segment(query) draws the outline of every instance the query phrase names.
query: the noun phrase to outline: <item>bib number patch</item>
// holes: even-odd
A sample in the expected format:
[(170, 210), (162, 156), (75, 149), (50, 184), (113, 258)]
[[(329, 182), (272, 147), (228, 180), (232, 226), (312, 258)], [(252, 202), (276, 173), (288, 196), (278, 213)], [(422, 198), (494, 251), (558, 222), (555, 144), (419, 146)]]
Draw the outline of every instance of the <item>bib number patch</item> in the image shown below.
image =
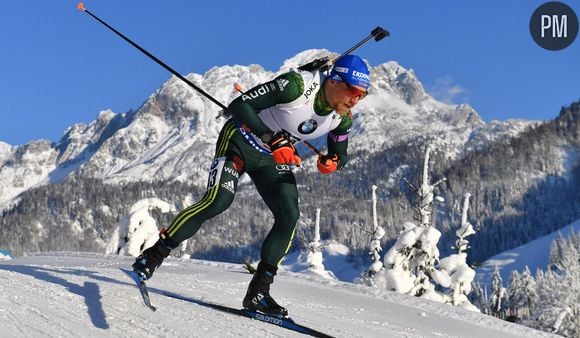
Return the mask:
[(219, 182), (224, 166), (226, 159), (226, 157), (220, 157), (215, 159), (213, 159), (215, 160), (211, 163), (209, 175), (207, 188), (208, 190), (212, 188)]

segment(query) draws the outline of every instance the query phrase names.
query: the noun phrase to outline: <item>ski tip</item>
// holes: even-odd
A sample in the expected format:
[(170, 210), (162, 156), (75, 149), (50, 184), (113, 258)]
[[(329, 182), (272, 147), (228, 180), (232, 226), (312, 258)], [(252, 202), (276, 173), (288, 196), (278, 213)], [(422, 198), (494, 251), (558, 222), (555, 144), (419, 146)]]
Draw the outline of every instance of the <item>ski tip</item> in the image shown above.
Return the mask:
[(134, 271), (129, 270), (124, 268), (119, 268), (119, 270), (120, 270), (128, 275), (130, 275), (130, 276), (134, 274)]
[(139, 275), (134, 271), (121, 268), (119, 269), (124, 272), (126, 274), (132, 279), (136, 282), (142, 282), (142, 281)]
[(84, 2), (79, 2), (77, 5), (77, 9), (81, 11), (86, 11), (86, 9), (84, 5)]

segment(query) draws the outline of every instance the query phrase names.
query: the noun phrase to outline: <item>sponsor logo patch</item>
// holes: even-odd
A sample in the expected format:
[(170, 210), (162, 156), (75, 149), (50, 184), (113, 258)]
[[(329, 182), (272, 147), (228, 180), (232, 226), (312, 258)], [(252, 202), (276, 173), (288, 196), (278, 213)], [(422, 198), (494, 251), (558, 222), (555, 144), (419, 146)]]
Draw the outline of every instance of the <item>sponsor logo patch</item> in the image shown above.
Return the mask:
[(304, 95), (307, 100), (315, 91), (318, 86), (318, 84), (319, 83), (315, 82), (305, 91)]
[(275, 167), (280, 173), (280, 171), (285, 172), (287, 172), (291, 170), (290, 166), (288, 165), (283, 164), (279, 164)]
[(370, 80), (370, 79), (369, 75), (364, 73), (353, 70), (353, 76), (356, 77), (363, 79), (365, 79)]
[(289, 83), (289, 81), (285, 79), (277, 79), (276, 81), (278, 86), (280, 88), (280, 92), (281, 90), (282, 92)]
[(283, 322), (283, 320), (275, 317), (269, 316), (264, 315), (260, 313), (256, 313), (256, 318), (257, 318), (263, 321), (275, 324), (281, 326)]
[(224, 167), (224, 171), (229, 174), (236, 178), (237, 180), (239, 177), (239, 173), (235, 170), (231, 168), (227, 167)]
[(308, 119), (310, 120), (303, 121), (298, 127), (298, 131), (302, 134), (310, 134), (316, 130), (317, 128), (317, 121), (313, 119)]
[(234, 181), (232, 180), (225, 182), (220, 186), (222, 187), (229, 191), (233, 194), (235, 193), (235, 188)]
[(259, 96), (264, 95), (270, 92), (270, 88), (266, 85), (263, 85), (258, 88), (248, 93), (242, 95), (242, 100), (244, 101), (257, 98)]

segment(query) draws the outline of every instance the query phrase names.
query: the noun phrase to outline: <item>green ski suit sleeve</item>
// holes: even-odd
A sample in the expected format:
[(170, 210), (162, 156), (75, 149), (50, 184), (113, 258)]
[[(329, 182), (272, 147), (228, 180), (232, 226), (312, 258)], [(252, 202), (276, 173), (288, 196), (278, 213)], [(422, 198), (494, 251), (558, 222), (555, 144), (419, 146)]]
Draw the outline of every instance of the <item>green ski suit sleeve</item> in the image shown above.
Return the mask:
[(348, 144), (348, 134), (353, 124), (352, 111), (350, 114), (342, 118), (340, 125), (328, 134), (327, 138), (327, 142), (328, 152), (330, 155), (335, 154), (338, 156), (339, 160), (338, 170), (342, 169), (346, 164), (348, 160), (347, 152)]
[[(261, 120), (257, 115), (261, 110), (283, 103), (288, 103), (298, 98), (304, 90), (304, 83), (302, 78), (296, 71), (283, 74), (271, 81), (259, 85), (249, 90), (231, 102), (228, 109), (236, 121), (247, 128), (254, 134), (259, 137), (268, 132), (272, 132)], [(279, 86), (280, 80), (287, 80), (288, 84), (283, 87)]]

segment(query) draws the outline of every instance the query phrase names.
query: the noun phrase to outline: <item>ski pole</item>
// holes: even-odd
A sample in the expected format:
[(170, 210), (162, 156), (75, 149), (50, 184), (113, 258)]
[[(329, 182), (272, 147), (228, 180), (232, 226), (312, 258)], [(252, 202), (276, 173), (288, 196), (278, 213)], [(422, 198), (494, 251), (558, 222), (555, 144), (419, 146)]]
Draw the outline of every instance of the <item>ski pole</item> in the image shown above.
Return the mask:
[(363, 45), (367, 42), (372, 38), (374, 38), (377, 42), (390, 35), (389, 31), (388, 31), (384, 29), (379, 26), (378, 26), (373, 30), (372, 30), (370, 34), (362, 40), (333, 60), (331, 64), (333, 65), (335, 62), (344, 56), (349, 54)]
[(320, 150), (319, 150), (307, 141), (303, 141), (304, 144), (312, 151), (317, 155), (319, 156), (323, 155)]
[[(224, 110), (227, 110), (227, 106), (222, 103), (209, 94), (199, 87), (194, 84), (165, 63), (143, 48), (124, 35), (101, 19), (86, 9), (83, 2), (79, 2), (77, 5), (77, 9), (82, 11), (88, 14), (96, 20), (112, 31), (120, 37), (129, 43), (140, 51), (184, 82), (197, 91), (216, 104)], [(305, 141), (303, 142), (313, 151), (320, 156), (320, 151), (310, 144)]]
[(379, 26), (378, 26), (374, 29), (373, 29), (369, 35), (336, 58), (330, 61), (328, 56), (316, 59), (306, 64), (302, 65), (298, 67), (299, 70), (310, 71), (318, 70), (321, 71), (326, 71), (335, 64), (338, 60), (344, 56), (349, 54), (367, 42), (371, 39), (374, 38), (377, 42), (390, 35), (389, 31), (386, 30)]
[[(77, 5), (77, 9), (86, 13), (136, 48), (151, 59), (174, 75), (224, 110), (227, 110), (227, 106), (222, 103), (206, 92), (201, 88), (197, 86), (165, 63), (127, 37), (101, 19), (86, 9), (83, 2), (79, 2)], [(379, 41), (385, 37), (391, 34), (387, 31), (380, 27), (376, 27), (371, 33), (371, 34), (335, 59), (331, 63), (331, 65), (343, 56), (348, 54), (361, 46), (374, 37), (375, 41)], [(320, 151), (306, 141), (303, 143), (316, 154), (321, 155)]]
[[(304, 144), (312, 151), (317, 155), (322, 155), (322, 154), (318, 149), (308, 142), (307, 141), (303, 141)], [(244, 94), (244, 92), (243, 88), (239, 83), (235, 83), (234, 85), (234, 89), (238, 92), (242, 94)]]
[[(344, 56), (349, 54), (364, 44), (372, 38), (374, 38), (377, 42), (390, 35), (389, 31), (386, 30), (379, 26), (377, 26), (369, 35), (349, 49), (333, 60), (331, 63), (324, 66), (315, 66), (316, 68), (329, 67), (335, 64), (338, 60)], [(303, 143), (317, 155), (322, 155), (320, 151), (312, 145), (306, 141)], [(320, 62), (320, 59), (314, 61), (310, 64)], [(302, 65), (299, 69), (303, 67)]]
[(78, 2), (77, 9), (82, 11), (88, 14), (109, 29), (129, 43), (140, 51), (184, 82), (207, 98), (225, 110), (228, 108), (225, 105), (200, 88), (180, 74), (172, 68), (153, 55), (108, 24), (86, 9), (83, 2)]

